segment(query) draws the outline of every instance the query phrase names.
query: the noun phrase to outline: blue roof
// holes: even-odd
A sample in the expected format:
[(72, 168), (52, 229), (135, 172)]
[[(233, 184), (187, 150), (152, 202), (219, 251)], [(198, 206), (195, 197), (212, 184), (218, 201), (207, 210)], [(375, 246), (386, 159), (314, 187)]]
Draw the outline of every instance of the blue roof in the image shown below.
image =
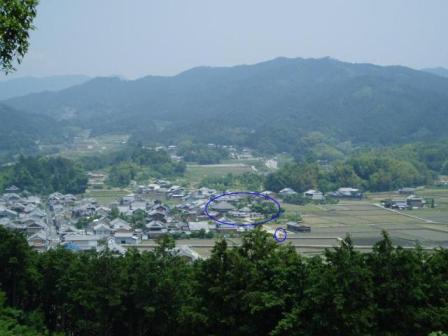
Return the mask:
[(70, 242), (64, 245), (64, 247), (65, 249), (73, 251), (79, 251), (80, 249), (79, 245), (75, 243), (71, 242)]

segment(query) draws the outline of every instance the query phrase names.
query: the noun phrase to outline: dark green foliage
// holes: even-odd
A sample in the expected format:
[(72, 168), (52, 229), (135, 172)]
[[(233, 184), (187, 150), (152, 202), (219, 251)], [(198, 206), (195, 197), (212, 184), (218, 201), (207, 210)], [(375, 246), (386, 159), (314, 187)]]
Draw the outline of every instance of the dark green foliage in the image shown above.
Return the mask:
[(406, 249), (393, 246), (386, 233), (369, 254), (355, 251), (349, 236), (338, 247), (327, 251), (321, 256), (302, 258), (291, 245), (278, 245), (269, 234), (257, 229), (243, 236), (242, 246), (229, 249), (225, 240), (218, 240), (209, 259), (191, 263), (173, 254), (174, 240), (168, 236), (161, 237), (154, 252), (140, 252), (131, 249), (123, 257), (108, 253), (74, 253), (61, 248), (38, 254), (31, 251), (22, 235), (0, 228), (0, 292), (4, 291), (6, 301), (0, 293), (0, 334), (5, 335), (46, 335), (45, 329), (70, 335), (310, 335), (427, 335), (433, 331), (448, 329), (448, 251), (440, 249), (427, 253), (418, 248)]
[(116, 187), (127, 187), (131, 181), (135, 179), (139, 168), (135, 164), (124, 162), (119, 164), (112, 166), (109, 172), (108, 178), (106, 182), (111, 186)]
[(79, 218), (75, 225), (76, 228), (79, 229), (83, 229), (87, 228), (89, 224), (93, 222), (96, 219), (98, 219), (102, 216), (96, 215), (88, 217), (83, 217)]
[[(265, 188), (276, 192), (288, 186), (299, 192), (312, 188), (318, 188), (323, 191), (335, 190), (340, 187), (356, 187), (371, 191), (380, 191), (395, 190), (402, 187), (425, 185), (431, 182), (435, 173), (431, 171), (432, 167), (439, 172), (444, 164), (435, 162), (435, 158), (429, 157), (423, 157), (422, 145), (410, 145), (397, 148), (366, 150), (354, 154), (348, 159), (344, 161), (336, 161), (329, 165), (323, 166), (315, 162), (288, 163), (275, 172), (270, 174), (265, 178)], [(442, 150), (436, 150), (437, 158), (442, 154)]]
[(275, 215), (278, 211), (277, 206), (271, 201), (262, 201), (260, 202), (255, 202), (250, 205), (250, 209), (255, 212), (260, 213), (264, 215), (271, 215), (269, 216)]
[(29, 44), (28, 40), (30, 30), (35, 29), (32, 23), (36, 14), (36, 7), (38, 3), (38, 0), (18, 0), (14, 1), (2, 0), (0, 2), (0, 69), (7, 73), (14, 70), (14, 62), (20, 63), (28, 50)]
[(296, 194), (283, 196), (282, 198), (283, 202), (289, 204), (304, 205), (310, 202), (310, 200), (299, 193)]
[(134, 228), (138, 228), (143, 229), (145, 225), (147, 222), (146, 213), (144, 210), (140, 209), (134, 211), (132, 215), (127, 218), (126, 218), (129, 222)]
[(5, 336), (41, 336), (49, 334), (44, 326), (44, 322), (39, 314), (33, 313), (27, 314), (20, 310), (5, 306), (5, 300), (3, 292), (0, 291), (0, 335)]
[(29, 291), (29, 285), (33, 284), (36, 275), (33, 269), (33, 264), (35, 256), (33, 252), (28, 248), (28, 244), (23, 236), (0, 227), (0, 280), (1, 288), (6, 294), (6, 303), (9, 305), (23, 307), (27, 306), (32, 295)]
[(41, 194), (48, 194), (57, 191), (63, 193), (71, 193), (76, 194), (83, 193), (87, 186), (87, 176), (83, 170), (70, 160), (59, 157), (54, 158), (32, 157), (25, 157), (21, 156), (16, 164), (9, 168), (5, 168), (4, 172), (5, 176), (4, 186), (15, 185), (22, 190), (26, 190), (32, 193)]
[(315, 189), (318, 187), (320, 178), (319, 173), (319, 166), (315, 163), (288, 163), (274, 173), (270, 174), (266, 177), (265, 189), (277, 192), (286, 187), (294, 189), (295, 191), (302, 192), (309, 189)]

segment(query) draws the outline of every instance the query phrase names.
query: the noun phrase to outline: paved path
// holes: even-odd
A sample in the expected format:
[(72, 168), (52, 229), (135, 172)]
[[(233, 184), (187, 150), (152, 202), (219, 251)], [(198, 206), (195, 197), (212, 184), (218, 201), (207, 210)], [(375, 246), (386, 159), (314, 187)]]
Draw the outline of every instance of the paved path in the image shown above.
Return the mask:
[(381, 205), (376, 203), (375, 206), (388, 211), (401, 215), (412, 218), (417, 219), (423, 221), (427, 223), (440, 224), (439, 222), (434, 221), (426, 219), (413, 215), (412, 215), (398, 211), (398, 210), (387, 208)]

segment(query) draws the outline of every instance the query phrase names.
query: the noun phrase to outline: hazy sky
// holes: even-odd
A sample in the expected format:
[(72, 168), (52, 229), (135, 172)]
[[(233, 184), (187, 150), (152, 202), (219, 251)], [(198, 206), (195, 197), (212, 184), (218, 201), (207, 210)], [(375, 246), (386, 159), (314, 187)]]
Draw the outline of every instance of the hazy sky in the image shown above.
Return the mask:
[(114, 74), (132, 78), (150, 74), (165, 75), (175, 74), (192, 67), (202, 65), (223, 65), (250, 64), (280, 56), (295, 57), (320, 57), (329, 56), (346, 61), (385, 64), (401, 64), (417, 68), (439, 66), (448, 67), (448, 0), (212, 0), (41, 0), (35, 24), (38, 29), (32, 33), (30, 51), (14, 76), (42, 76), (64, 74), (109, 75)]

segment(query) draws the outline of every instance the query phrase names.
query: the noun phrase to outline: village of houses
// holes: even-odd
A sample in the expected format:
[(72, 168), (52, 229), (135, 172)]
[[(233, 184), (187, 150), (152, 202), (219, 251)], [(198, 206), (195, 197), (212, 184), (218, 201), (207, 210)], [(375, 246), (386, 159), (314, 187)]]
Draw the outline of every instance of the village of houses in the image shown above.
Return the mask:
[[(155, 241), (160, 236), (168, 234), (186, 237), (198, 237), (198, 233), (202, 233), (201, 239), (219, 236), (228, 236), (237, 237), (240, 233), (255, 228), (250, 224), (262, 219), (264, 215), (253, 211), (251, 205), (246, 202), (238, 207), (239, 195), (217, 201), (208, 212), (215, 218), (222, 219), (218, 222), (211, 220), (204, 210), (210, 199), (219, 194), (216, 190), (203, 187), (193, 190), (188, 190), (164, 180), (157, 180), (145, 186), (135, 186), (135, 192), (122, 197), (106, 206), (100, 204), (93, 198), (84, 198), (69, 194), (54, 193), (45, 198), (23, 192), (14, 186), (8, 187), (0, 197), (0, 226), (22, 232), (26, 235), (29, 245), (38, 251), (44, 251), (61, 245), (73, 251), (94, 250), (100, 251), (107, 248), (116, 253), (125, 253), (129, 247), (154, 247)], [(304, 197), (314, 201), (322, 201), (327, 196), (343, 199), (362, 199), (363, 195), (357, 188), (341, 188), (337, 191), (326, 195), (319, 191), (311, 190), (304, 193)], [(402, 189), (399, 193), (405, 195), (408, 199), (392, 201), (387, 207), (399, 209), (410, 204), (415, 207), (422, 207), (424, 200), (414, 197), (412, 189)], [(311, 227), (299, 222), (286, 222), (288, 232), (305, 234), (311, 232)], [(192, 259), (202, 258), (199, 254), (187, 244), (177, 244), (176, 252)], [(281, 197), (296, 194), (291, 188), (285, 188), (277, 194), (269, 191), (262, 192), (271, 197)], [(130, 218), (139, 212), (144, 220), (143, 225), (136, 226), (125, 218)], [(87, 219), (85, 227), (77, 226), (81, 219)], [(242, 225), (227, 225), (221, 223), (229, 221)]]

